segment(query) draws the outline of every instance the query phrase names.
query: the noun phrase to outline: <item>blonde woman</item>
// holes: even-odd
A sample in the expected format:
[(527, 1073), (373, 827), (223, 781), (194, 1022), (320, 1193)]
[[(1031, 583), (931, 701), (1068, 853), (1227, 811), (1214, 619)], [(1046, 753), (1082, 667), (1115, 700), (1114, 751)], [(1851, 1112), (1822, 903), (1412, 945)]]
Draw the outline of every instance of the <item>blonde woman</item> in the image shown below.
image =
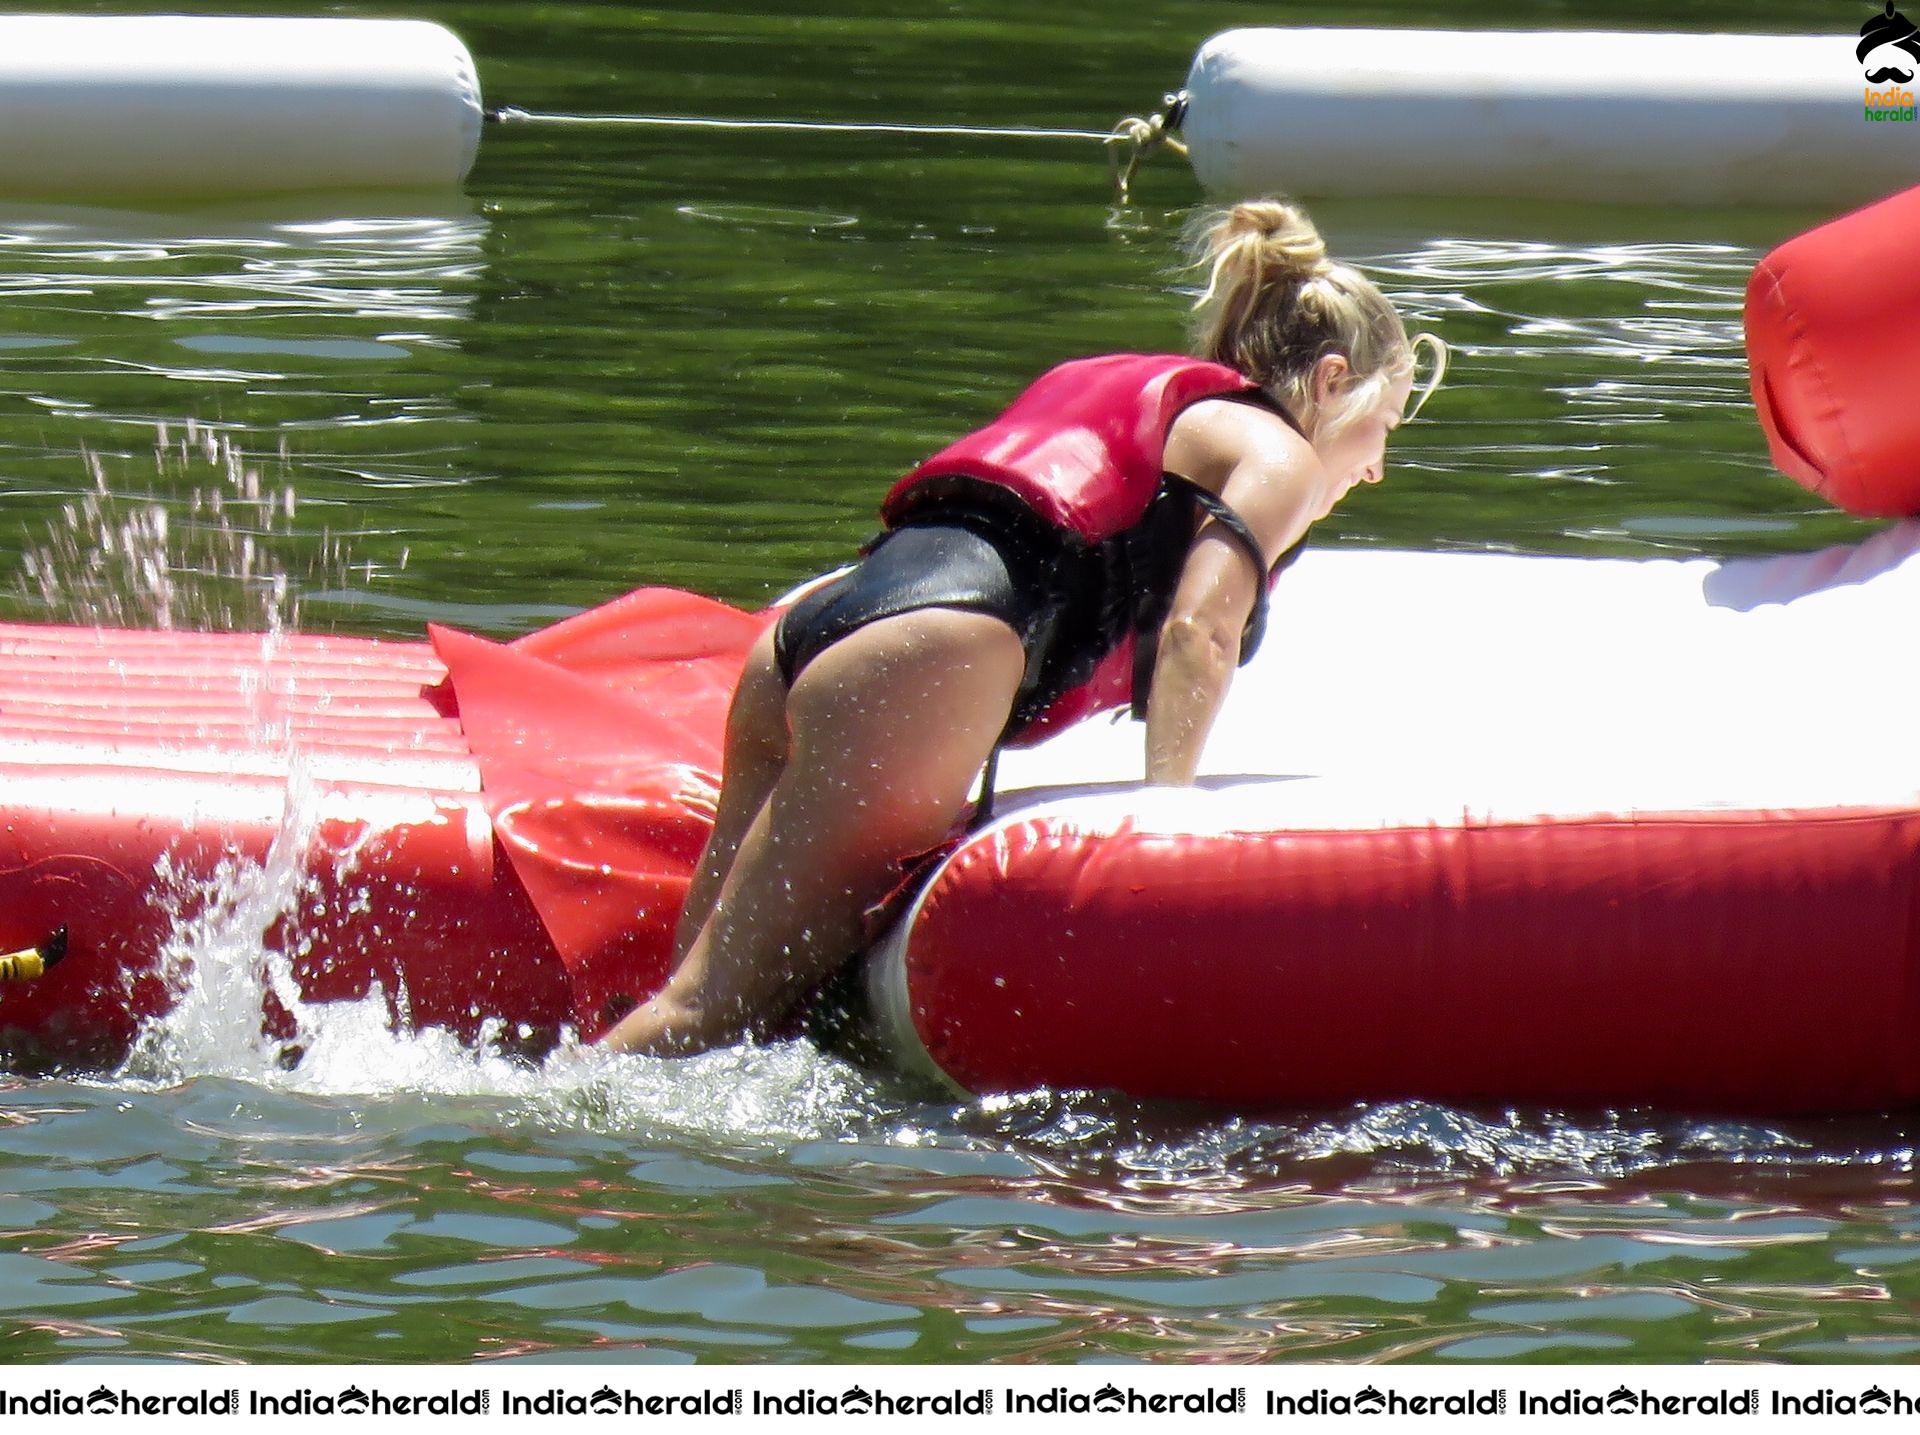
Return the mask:
[(1264, 199), (1208, 215), (1194, 228), (1191, 248), (1210, 280), (1196, 308), (1194, 356), (1117, 354), (1065, 363), (1043, 375), (997, 420), (930, 459), (895, 486), (881, 508), (888, 529), (855, 569), (799, 598), (751, 654), (730, 711), (719, 813), (678, 930), (677, 964), (664, 988), (603, 1038), (614, 1050), (682, 1055), (767, 1029), (859, 949), (864, 911), (890, 890), (900, 858), (936, 847), (965, 814), (974, 782), (1000, 745), (1127, 703), (1145, 718), (1148, 781), (1189, 784), (1235, 668), (1260, 641), (1270, 580), (1310, 528), (1358, 484), (1383, 478), (1385, 445), (1411, 399), (1417, 346), (1430, 342), (1436, 361), (1422, 403), (1444, 370), (1445, 348), (1429, 334), (1410, 339), (1391, 303), (1360, 272), (1331, 260), (1313, 222), (1296, 205)]

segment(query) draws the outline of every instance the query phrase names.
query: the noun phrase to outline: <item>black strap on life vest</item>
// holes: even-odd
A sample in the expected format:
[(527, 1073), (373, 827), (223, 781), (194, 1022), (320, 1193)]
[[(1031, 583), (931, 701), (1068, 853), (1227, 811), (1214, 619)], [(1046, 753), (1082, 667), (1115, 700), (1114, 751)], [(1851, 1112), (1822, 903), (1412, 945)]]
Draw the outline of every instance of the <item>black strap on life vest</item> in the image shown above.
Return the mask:
[[(1164, 488), (1195, 505), (1210, 520), (1216, 523), (1252, 562), (1256, 578), (1255, 597), (1242, 636), (1238, 663), (1244, 665), (1258, 648), (1264, 636), (1269, 616), (1269, 572), (1260, 544), (1243, 518), (1220, 497), (1183, 476), (1168, 473), (1163, 479)], [(1174, 595), (1142, 595), (1159, 601), (1142, 607), (1136, 636), (1132, 688), (1132, 715), (1144, 721), (1158, 652), (1159, 629)], [(1276, 571), (1294, 555), (1295, 547), (1276, 566)]]
[(1179, 476), (1169, 476), (1169, 482), (1178, 490), (1188, 490), (1194, 502), (1236, 542), (1252, 564), (1256, 579), (1255, 597), (1242, 635), (1239, 664), (1244, 665), (1257, 650), (1264, 637), (1269, 615), (1269, 570), (1260, 544), (1245, 520), (1221, 498), (1199, 485)]

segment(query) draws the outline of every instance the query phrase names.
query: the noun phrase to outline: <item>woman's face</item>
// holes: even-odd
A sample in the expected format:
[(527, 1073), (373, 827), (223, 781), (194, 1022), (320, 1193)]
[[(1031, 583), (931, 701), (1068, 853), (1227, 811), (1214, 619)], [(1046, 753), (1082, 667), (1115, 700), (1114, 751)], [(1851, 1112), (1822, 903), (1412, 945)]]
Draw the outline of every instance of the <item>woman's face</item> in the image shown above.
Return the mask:
[[(1374, 403), (1332, 433), (1323, 433), (1322, 424), (1315, 425), (1313, 443), (1329, 481), (1320, 516), (1324, 517), (1353, 487), (1362, 482), (1377, 483), (1384, 477), (1384, 453), (1389, 433), (1399, 424), (1411, 394), (1413, 378), (1409, 372), (1387, 386)], [(1350, 367), (1342, 356), (1323, 357), (1314, 373), (1313, 394), (1317, 412), (1324, 413), (1351, 381)]]

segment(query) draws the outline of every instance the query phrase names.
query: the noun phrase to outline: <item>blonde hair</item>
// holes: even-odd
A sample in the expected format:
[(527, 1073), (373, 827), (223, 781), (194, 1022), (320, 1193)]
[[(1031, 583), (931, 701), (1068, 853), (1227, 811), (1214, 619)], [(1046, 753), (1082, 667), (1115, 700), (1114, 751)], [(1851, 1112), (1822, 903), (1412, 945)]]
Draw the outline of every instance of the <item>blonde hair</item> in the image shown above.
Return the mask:
[[(1435, 367), (1406, 416), (1416, 414), (1444, 376), (1449, 350), (1430, 332), (1410, 337), (1392, 303), (1358, 270), (1330, 259), (1323, 239), (1303, 208), (1268, 197), (1202, 213), (1188, 226), (1187, 248), (1194, 267), (1208, 270), (1208, 283), (1194, 306), (1192, 341), (1196, 354), (1239, 370), (1257, 382), (1297, 418), (1335, 432), (1372, 406), (1389, 386), (1413, 372), (1419, 348), (1431, 347)], [(1312, 395), (1312, 376), (1319, 361), (1332, 353), (1345, 357), (1354, 377), (1341, 393), (1316, 415)]]

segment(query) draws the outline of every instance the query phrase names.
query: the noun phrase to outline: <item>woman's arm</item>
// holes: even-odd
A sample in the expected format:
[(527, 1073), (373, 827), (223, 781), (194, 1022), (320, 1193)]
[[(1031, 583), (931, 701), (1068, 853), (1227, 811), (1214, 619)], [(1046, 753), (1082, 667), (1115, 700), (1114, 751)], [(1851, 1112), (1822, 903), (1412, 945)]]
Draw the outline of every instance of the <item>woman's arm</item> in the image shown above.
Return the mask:
[(1152, 784), (1185, 785), (1193, 783), (1201, 754), (1238, 661), (1241, 635), (1252, 609), (1256, 581), (1249, 554), (1211, 523), (1190, 552), (1172, 610), (1160, 632), (1147, 710), (1146, 779)]
[(1313, 517), (1314, 475), (1303, 462), (1301, 450), (1291, 446), (1250, 456), (1234, 466), (1220, 496), (1248, 525), (1261, 546), (1264, 565), (1256, 574), (1251, 555), (1214, 520), (1203, 524), (1192, 547), (1159, 638), (1147, 711), (1146, 776), (1149, 783), (1185, 785), (1193, 783), (1204, 746), (1239, 660), (1242, 636), (1260, 585), (1267, 581), (1267, 569), (1304, 534)]

